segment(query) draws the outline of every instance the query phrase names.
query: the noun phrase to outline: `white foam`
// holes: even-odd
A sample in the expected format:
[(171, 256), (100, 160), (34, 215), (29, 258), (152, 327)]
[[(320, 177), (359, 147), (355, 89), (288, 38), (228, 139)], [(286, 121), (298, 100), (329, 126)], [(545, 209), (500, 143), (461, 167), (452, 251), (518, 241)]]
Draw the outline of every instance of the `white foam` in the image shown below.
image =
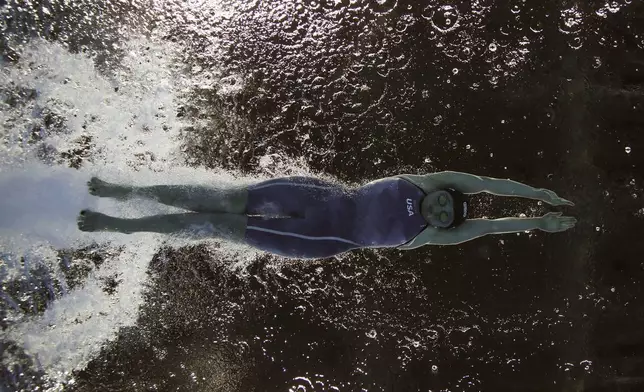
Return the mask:
[[(42, 315), (23, 318), (6, 331), (8, 337), (22, 345), (28, 354), (35, 358), (54, 383), (62, 383), (70, 377), (71, 371), (81, 369), (96, 355), (104, 344), (114, 338), (119, 328), (135, 324), (141, 303), (147, 265), (165, 237), (150, 234), (82, 233), (76, 227), (76, 216), (82, 208), (91, 208), (111, 215), (132, 217), (174, 211), (173, 208), (139, 200), (125, 203), (94, 197), (87, 193), (86, 182), (94, 174), (111, 181), (140, 184), (217, 182), (240, 183), (237, 173), (191, 169), (183, 166), (178, 137), (182, 123), (176, 116), (180, 94), (188, 82), (177, 76), (171, 61), (177, 50), (169, 44), (140, 39), (125, 43), (126, 53), (122, 67), (111, 76), (99, 75), (91, 58), (67, 52), (62, 46), (44, 41), (35, 41), (23, 51), (18, 65), (4, 66), (0, 72), (0, 89), (14, 91), (18, 86), (37, 90), (37, 97), (14, 107), (4, 105), (0, 107), (0, 122), (6, 125), (0, 134), (7, 142), (0, 147), (0, 253), (26, 255), (48, 266), (54, 275), (60, 275), (52, 248), (75, 247), (96, 243), (124, 247), (124, 251), (91, 274), (84, 284), (52, 303)], [(20, 141), (36, 125), (43, 125), (42, 113), (44, 108), (65, 119), (65, 132), (48, 136), (43, 142), (61, 151), (76, 147), (80, 135), (92, 136), (91, 162), (85, 162), (80, 170), (71, 169), (62, 164), (47, 165), (36, 159), (36, 146)], [(234, 257), (238, 261), (230, 268), (237, 268), (258, 254), (241, 245), (224, 244), (216, 248), (220, 255)], [(116, 275), (120, 282), (114, 295), (103, 292), (101, 278)], [(25, 269), (7, 262), (8, 273), (25, 273)], [(183, 239), (170, 240), (169, 245), (181, 245), (190, 241)]]
[[(71, 371), (84, 368), (104, 344), (115, 337), (118, 328), (133, 324), (137, 316), (142, 297), (143, 283), (146, 278), (146, 266), (156, 250), (156, 245), (148, 239), (134, 241), (114, 260), (98, 271), (94, 271), (82, 288), (72, 291), (49, 306), (43, 315), (32, 318), (12, 329), (8, 335), (13, 339), (22, 342), (24, 350), (35, 358), (47, 373), (48, 378), (55, 382), (63, 382), (69, 378)], [(111, 296), (104, 292), (100, 278), (118, 274), (117, 279), (121, 281), (118, 287), (118, 294)]]
[[(14, 106), (0, 103), (0, 169), (0, 254), (28, 255), (30, 260), (45, 264), (54, 276), (62, 276), (54, 249), (80, 247), (94, 243), (125, 248), (112, 260), (108, 260), (78, 287), (52, 303), (42, 315), (30, 317), (18, 315), (17, 320), (6, 332), (8, 337), (22, 345), (28, 354), (35, 358), (55, 385), (62, 385), (74, 370), (83, 369), (104, 344), (115, 338), (119, 328), (135, 324), (141, 303), (147, 265), (161, 244), (179, 246), (197, 241), (148, 234), (84, 233), (76, 228), (76, 216), (81, 209), (90, 208), (110, 215), (130, 217), (172, 212), (177, 209), (142, 200), (122, 202), (94, 197), (87, 193), (86, 183), (93, 174), (108, 181), (142, 185), (182, 183), (238, 184), (263, 178), (249, 178), (230, 171), (187, 168), (183, 162), (179, 129), (186, 125), (176, 117), (183, 94), (203, 82), (197, 77), (184, 77), (171, 60), (180, 57), (181, 50), (169, 43), (140, 38), (124, 42), (125, 56), (119, 69), (110, 75), (99, 74), (92, 59), (82, 54), (72, 54), (58, 44), (37, 39), (22, 50), (18, 65), (4, 64), (0, 71), (0, 90), (15, 91), (16, 86), (37, 91), (37, 96)], [(44, 126), (43, 111), (53, 112), (65, 121), (64, 131), (44, 136), (42, 143), (62, 151), (77, 148), (79, 137), (91, 137), (91, 157), (78, 171), (58, 162), (43, 163), (36, 157), (38, 145), (25, 142), (34, 126)], [(229, 267), (243, 275), (245, 267), (261, 253), (247, 246), (221, 242), (211, 248), (216, 257), (232, 261)], [(261, 170), (268, 176), (287, 174), (311, 174), (305, 163), (272, 154), (262, 160)], [(122, 281), (113, 295), (104, 293), (101, 278), (115, 275)], [(8, 261), (4, 266), (8, 277), (26, 273), (27, 269)], [(236, 77), (233, 87), (220, 93), (228, 94), (243, 86), (242, 76)]]

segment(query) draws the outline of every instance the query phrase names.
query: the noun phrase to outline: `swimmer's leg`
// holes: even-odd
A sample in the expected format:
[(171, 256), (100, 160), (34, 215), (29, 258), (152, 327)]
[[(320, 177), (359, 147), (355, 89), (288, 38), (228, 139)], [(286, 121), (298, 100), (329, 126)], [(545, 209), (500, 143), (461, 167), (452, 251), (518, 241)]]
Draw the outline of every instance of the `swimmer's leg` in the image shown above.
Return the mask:
[(185, 235), (196, 239), (211, 238), (219, 238), (236, 242), (243, 242), (248, 218), (244, 215), (221, 213), (190, 213), (157, 215), (139, 218), (127, 219), (114, 217), (88, 210), (82, 210), (77, 219), (79, 230), (89, 232), (104, 231), (124, 233), (147, 232), (160, 233), (174, 235)]
[(109, 183), (94, 177), (88, 182), (89, 194), (101, 197), (108, 197), (120, 199), (125, 199), (135, 197), (142, 197), (151, 199), (161, 203), (197, 212), (210, 213), (222, 212), (234, 214), (241, 214), (245, 213), (248, 196), (248, 192), (246, 186), (222, 187), (213, 187), (193, 185), (168, 185), (146, 186), (141, 187)]

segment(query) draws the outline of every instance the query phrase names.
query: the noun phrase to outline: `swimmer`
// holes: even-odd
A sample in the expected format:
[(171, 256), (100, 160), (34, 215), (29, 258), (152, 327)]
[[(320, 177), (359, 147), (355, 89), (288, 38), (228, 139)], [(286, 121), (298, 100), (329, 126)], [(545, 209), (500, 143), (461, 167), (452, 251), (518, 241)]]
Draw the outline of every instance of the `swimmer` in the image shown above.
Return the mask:
[(472, 219), (468, 217), (469, 203), (467, 195), (485, 192), (501, 196), (512, 196), (539, 200), (554, 206), (574, 206), (572, 202), (560, 197), (551, 190), (536, 188), (514, 181), (451, 171), (422, 175), (405, 174), (381, 179), (354, 188), (312, 177), (281, 177), (245, 186), (226, 187), (181, 185), (133, 186), (109, 183), (94, 177), (87, 184), (92, 195), (119, 199), (146, 198), (190, 211), (185, 213), (158, 215), (132, 219), (113, 217), (89, 210), (80, 211), (78, 226), (81, 231), (107, 231), (124, 233), (149, 232), (188, 236), (196, 239), (215, 238), (244, 243), (267, 252), (292, 258), (325, 258), (354, 249), (387, 247), (409, 250), (425, 245), (455, 245), (486, 235), (531, 231), (560, 232), (575, 227), (576, 219), (555, 211), (540, 217), (488, 219)]

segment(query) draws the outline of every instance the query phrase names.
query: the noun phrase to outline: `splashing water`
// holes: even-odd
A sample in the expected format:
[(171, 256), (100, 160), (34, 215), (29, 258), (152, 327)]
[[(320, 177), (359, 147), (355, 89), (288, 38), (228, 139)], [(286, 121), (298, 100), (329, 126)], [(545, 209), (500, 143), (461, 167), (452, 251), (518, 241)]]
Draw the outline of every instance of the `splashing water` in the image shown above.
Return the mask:
[[(82, 369), (104, 344), (114, 338), (119, 328), (134, 324), (141, 304), (147, 265), (165, 238), (148, 234), (123, 235), (110, 233), (82, 233), (76, 227), (76, 216), (82, 208), (91, 208), (111, 215), (132, 217), (175, 211), (173, 208), (139, 200), (135, 204), (96, 198), (88, 194), (85, 182), (93, 175), (117, 182), (144, 184), (202, 182), (227, 183), (241, 181), (232, 173), (189, 169), (182, 164), (178, 136), (182, 123), (176, 116), (180, 92), (187, 87), (187, 81), (176, 76), (171, 61), (176, 49), (165, 43), (161, 46), (150, 40), (139, 39), (128, 42), (122, 66), (109, 77), (98, 73), (91, 58), (77, 54), (71, 54), (61, 46), (37, 40), (24, 49), (18, 64), (4, 66), (0, 75), (0, 89), (3, 99), (0, 122), (4, 124), (0, 149), (0, 252), (3, 262), (0, 269), (4, 277), (18, 277), (28, 272), (23, 264), (46, 266), (55, 277), (63, 274), (56, 262), (56, 249), (77, 248), (99, 244), (120, 249), (103, 267), (92, 272), (81, 287), (76, 287), (51, 303), (41, 315), (25, 316), (15, 305), (6, 319), (11, 321), (5, 337), (22, 346), (54, 384), (65, 382), (73, 370)], [(224, 245), (216, 250), (235, 254), (242, 264), (257, 253), (240, 246)], [(106, 292), (103, 279), (112, 276), (119, 277), (118, 294)], [(179, 245), (189, 240), (171, 239), (171, 245)]]

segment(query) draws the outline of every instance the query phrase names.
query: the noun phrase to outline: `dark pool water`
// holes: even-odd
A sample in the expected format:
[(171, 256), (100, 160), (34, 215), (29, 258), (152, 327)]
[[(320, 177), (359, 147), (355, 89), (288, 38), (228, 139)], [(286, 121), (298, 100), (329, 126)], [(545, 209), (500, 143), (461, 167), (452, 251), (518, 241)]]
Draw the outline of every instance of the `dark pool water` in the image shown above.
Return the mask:
[[(235, 261), (200, 245), (160, 248), (149, 263), (144, 301), (135, 324), (124, 328), (80, 369), (70, 369), (63, 391), (636, 391), (644, 387), (644, 201), (644, 3), (640, 1), (413, 1), (405, 0), (265, 1), (127, 1), (119, 2), (1, 2), (0, 50), (5, 68), (19, 61), (24, 45), (38, 38), (60, 43), (71, 53), (86, 53), (105, 76), (122, 66), (124, 42), (135, 35), (151, 36), (184, 49), (172, 60), (184, 78), (201, 81), (184, 91), (182, 105), (173, 115), (183, 121), (181, 132), (185, 165), (252, 174), (263, 172), (287, 174), (301, 168), (356, 184), (395, 174), (454, 170), (515, 180), (551, 189), (577, 204), (564, 210), (579, 219), (576, 229), (555, 235), (539, 232), (485, 237), (458, 246), (354, 252), (338, 259), (290, 262), (261, 254), (239, 271), (226, 267)], [(13, 354), (11, 363), (4, 357), (0, 385), (7, 390), (52, 389), (46, 370), (5, 337), (0, 352)], [(528, 200), (476, 196), (473, 214), (492, 217), (542, 214), (554, 209)], [(33, 285), (3, 281), (3, 311), (15, 305), (6, 296), (42, 296), (43, 278)], [(64, 159), (61, 164), (82, 166), (88, 155), (81, 148)], [(12, 100), (32, 100), (16, 79)], [(106, 285), (119, 293), (117, 277)], [(50, 301), (58, 295), (52, 285)]]

